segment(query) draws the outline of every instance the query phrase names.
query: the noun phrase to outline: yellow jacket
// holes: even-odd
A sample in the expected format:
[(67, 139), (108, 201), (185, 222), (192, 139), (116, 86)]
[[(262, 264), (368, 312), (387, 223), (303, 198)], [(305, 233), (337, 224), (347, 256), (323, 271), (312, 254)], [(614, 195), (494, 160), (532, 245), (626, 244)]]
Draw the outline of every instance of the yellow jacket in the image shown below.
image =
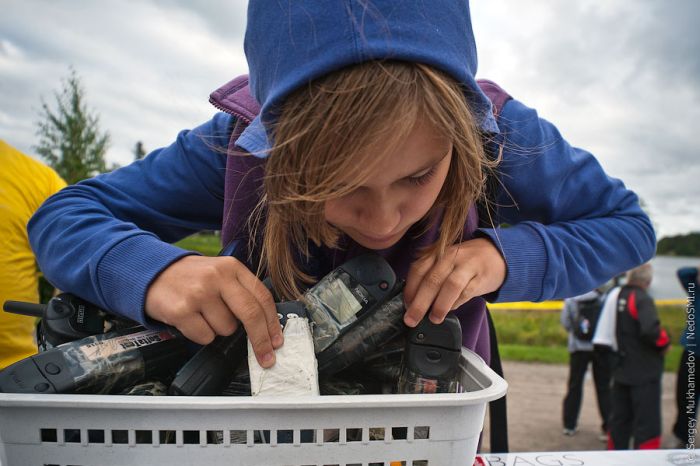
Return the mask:
[[(38, 302), (38, 274), (34, 256), (27, 237), (26, 224), (36, 209), (50, 196), (67, 185), (52, 169), (28, 156), (0, 140), (0, 305), (7, 300)], [(0, 369), (37, 352), (34, 336), (34, 318), (16, 315), (0, 311)]]

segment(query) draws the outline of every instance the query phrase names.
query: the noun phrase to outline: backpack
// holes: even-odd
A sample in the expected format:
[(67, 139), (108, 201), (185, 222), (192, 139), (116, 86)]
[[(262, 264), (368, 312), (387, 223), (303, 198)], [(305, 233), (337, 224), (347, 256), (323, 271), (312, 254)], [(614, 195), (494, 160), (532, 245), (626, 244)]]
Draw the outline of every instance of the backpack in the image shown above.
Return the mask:
[(577, 339), (584, 341), (592, 341), (601, 312), (603, 303), (601, 294), (598, 294), (596, 297), (576, 302), (577, 310), (576, 316), (572, 320), (572, 332)]

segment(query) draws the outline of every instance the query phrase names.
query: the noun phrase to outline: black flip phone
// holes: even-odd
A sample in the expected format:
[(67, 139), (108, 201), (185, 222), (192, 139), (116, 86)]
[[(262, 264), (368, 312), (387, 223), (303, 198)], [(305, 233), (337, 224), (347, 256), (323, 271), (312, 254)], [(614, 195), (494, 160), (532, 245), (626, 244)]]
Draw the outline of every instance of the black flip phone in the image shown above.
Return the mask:
[(458, 377), (459, 365), (462, 343), (461, 324), (456, 316), (449, 313), (441, 324), (433, 324), (427, 316), (414, 328), (408, 332), (398, 387), (398, 393), (451, 393), (460, 391)]

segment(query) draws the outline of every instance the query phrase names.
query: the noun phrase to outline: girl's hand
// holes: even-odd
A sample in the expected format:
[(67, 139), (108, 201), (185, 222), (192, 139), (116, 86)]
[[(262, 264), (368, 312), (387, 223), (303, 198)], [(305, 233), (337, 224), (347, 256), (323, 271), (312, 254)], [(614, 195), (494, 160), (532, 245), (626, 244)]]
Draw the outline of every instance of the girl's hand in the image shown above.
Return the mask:
[(196, 343), (208, 344), (218, 335), (231, 335), (238, 328), (239, 322), (244, 326), (258, 361), (262, 367), (270, 367), (276, 362), (273, 349), (282, 346), (283, 338), (273, 297), (267, 288), (243, 263), (232, 257), (206, 257), (193, 255), (184, 257), (175, 262), (163, 271), (147, 289), (145, 311), (149, 317), (175, 327), (187, 338)]
[(478, 238), (455, 245), (447, 249), (443, 257), (438, 260), (434, 255), (415, 261), (409, 271), (404, 292), (404, 298), (407, 310), (404, 317), (405, 324), (410, 327), (414, 327), (430, 309), (430, 320), (437, 324), (442, 322), (449, 311), (454, 310), (474, 297), (483, 295), (497, 290), (505, 280), (506, 272), (506, 263), (498, 250), (488, 239)]

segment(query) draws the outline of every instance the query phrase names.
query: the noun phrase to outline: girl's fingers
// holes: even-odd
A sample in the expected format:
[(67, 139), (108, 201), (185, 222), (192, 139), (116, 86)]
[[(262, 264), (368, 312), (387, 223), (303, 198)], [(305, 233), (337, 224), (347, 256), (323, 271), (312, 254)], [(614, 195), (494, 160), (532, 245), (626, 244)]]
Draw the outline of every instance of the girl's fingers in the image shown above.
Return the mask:
[(227, 305), (235, 315), (241, 322), (245, 329), (250, 342), (259, 364), (263, 367), (271, 367), (275, 361), (275, 357), (273, 349), (272, 340), (263, 308), (260, 303), (252, 293), (238, 282), (234, 282), (228, 287), (222, 290), (222, 296)]
[(412, 327), (416, 325), (425, 315), (430, 308), (441, 289), (445, 281), (452, 271), (453, 267), (452, 256), (449, 255), (436, 262), (421, 278), (415, 295), (409, 302), (407, 311), (404, 317), (404, 321), (407, 326)]
[(459, 297), (453, 305), (453, 309), (456, 309), (472, 299), (472, 298), (483, 295), (485, 291), (480, 289), (480, 282), (478, 276), (474, 276), (467, 284), (465, 288), (462, 291)]
[(435, 323), (441, 323), (447, 314), (476, 296), (480, 296), (497, 290), (504, 282), (507, 268), (501, 253), (489, 239), (477, 238), (450, 247), (439, 260), (432, 257), (421, 259), (412, 265), (408, 275), (404, 295), (407, 310), (403, 320), (408, 327), (414, 327), (430, 309), (430, 320)]
[(217, 334), (215, 332), (210, 326), (201, 314), (194, 314), (187, 319), (183, 325), (177, 325), (176, 328), (189, 340), (201, 345), (206, 345), (212, 342)]
[(272, 344), (274, 348), (279, 348), (283, 343), (283, 335), (279, 320), (274, 298), (271, 293), (263, 283), (249, 270), (244, 266), (236, 269), (236, 278), (241, 284), (259, 304), (261, 310), (265, 320), (265, 324)]
[(404, 296), (404, 301), (407, 308), (414, 298), (421, 282), (426, 273), (432, 268), (435, 260), (433, 256), (428, 256), (428, 257), (420, 259), (412, 263), (408, 273), (403, 292)]
[(448, 312), (455, 309), (465, 301), (462, 301), (465, 290), (474, 277), (473, 273), (465, 276), (465, 272), (459, 272), (455, 269), (444, 281), (431, 307), (429, 317), (431, 321), (436, 324), (442, 323)]
[(234, 315), (229, 309), (227, 305), (223, 302), (223, 297), (215, 300), (211, 300), (202, 306), (201, 314), (211, 328), (215, 331), (217, 335), (227, 336), (233, 334), (239, 326), (238, 321)]
[(232, 257), (217, 257), (185, 256), (164, 270), (149, 288), (146, 298), (146, 313), (150, 317), (176, 327), (189, 339), (200, 344), (209, 344), (217, 335), (231, 335), (240, 324), (244, 326), (258, 361), (264, 367), (273, 366), (275, 358), (273, 348), (282, 346), (283, 338), (273, 297), (261, 281), (240, 262)]

